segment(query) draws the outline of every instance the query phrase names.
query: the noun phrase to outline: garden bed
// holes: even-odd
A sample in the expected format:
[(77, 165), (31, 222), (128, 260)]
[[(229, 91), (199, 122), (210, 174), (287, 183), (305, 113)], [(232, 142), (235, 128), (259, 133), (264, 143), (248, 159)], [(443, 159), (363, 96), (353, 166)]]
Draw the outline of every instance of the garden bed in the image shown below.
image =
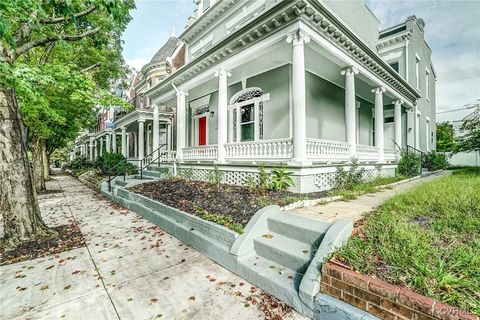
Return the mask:
[[(145, 183), (129, 188), (129, 190), (183, 211), (217, 222), (231, 228), (228, 221), (233, 224), (245, 227), (253, 215), (260, 209), (266, 206), (274, 204), (284, 206), (297, 201), (304, 200), (321, 198), (326, 196), (328, 192), (321, 192), (306, 194), (299, 194), (286, 191), (276, 191), (268, 190), (263, 194), (246, 187), (221, 184), (219, 186), (207, 182), (181, 179), (169, 179), (153, 182)], [(222, 222), (226, 219), (226, 223)]]
[(455, 171), (452, 175), (422, 184), (407, 192), (393, 197), (374, 213), (366, 217), (357, 227), (354, 237), (349, 240), (348, 244), (337, 252), (335, 259), (359, 272), (385, 281), (391, 284), (402, 286), (428, 297), (480, 315), (480, 176), (477, 169)]

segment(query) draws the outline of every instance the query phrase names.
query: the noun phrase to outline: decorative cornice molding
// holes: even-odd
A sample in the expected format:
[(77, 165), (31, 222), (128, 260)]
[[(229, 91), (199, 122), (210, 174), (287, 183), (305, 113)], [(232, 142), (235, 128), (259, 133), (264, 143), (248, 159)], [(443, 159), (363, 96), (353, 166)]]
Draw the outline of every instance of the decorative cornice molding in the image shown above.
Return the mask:
[(406, 40), (410, 40), (412, 36), (412, 32), (410, 31), (406, 31), (401, 34), (397, 34), (387, 38), (378, 40), (377, 43), (377, 49), (381, 49), (397, 43), (400, 43)]

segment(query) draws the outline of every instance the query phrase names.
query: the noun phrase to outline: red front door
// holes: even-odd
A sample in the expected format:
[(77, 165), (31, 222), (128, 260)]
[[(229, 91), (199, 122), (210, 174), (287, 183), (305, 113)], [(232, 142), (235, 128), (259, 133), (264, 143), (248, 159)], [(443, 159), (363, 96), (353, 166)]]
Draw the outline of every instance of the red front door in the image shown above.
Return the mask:
[(199, 130), (198, 134), (199, 138), (199, 146), (206, 145), (206, 120), (207, 120), (206, 116), (204, 117), (199, 118), (199, 127), (198, 125)]

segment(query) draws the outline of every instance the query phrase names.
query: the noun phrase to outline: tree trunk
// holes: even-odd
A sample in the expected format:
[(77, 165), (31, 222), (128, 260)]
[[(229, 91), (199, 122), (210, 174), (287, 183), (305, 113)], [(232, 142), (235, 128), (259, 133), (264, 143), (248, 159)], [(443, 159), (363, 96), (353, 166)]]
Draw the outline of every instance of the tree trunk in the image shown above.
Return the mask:
[(43, 141), (43, 156), (44, 174), (44, 179), (45, 181), (49, 181), (50, 179), (50, 161), (49, 157), (47, 153), (46, 141), (44, 139)]
[(42, 220), (36, 194), (33, 187), (31, 170), (27, 155), (23, 126), (18, 107), (14, 90), (10, 89), (0, 89), (0, 96), (0, 210), (3, 214), (4, 232), (4, 244), (6, 249), (12, 249), (22, 242), (37, 239), (40, 237), (49, 237), (56, 236), (56, 232), (48, 228)]
[(34, 134), (32, 138), (32, 142), (30, 148), (32, 154), (33, 170), (33, 177), (34, 187), (37, 194), (46, 191), (44, 172), (44, 161), (43, 152), (45, 144), (43, 139), (39, 138)]

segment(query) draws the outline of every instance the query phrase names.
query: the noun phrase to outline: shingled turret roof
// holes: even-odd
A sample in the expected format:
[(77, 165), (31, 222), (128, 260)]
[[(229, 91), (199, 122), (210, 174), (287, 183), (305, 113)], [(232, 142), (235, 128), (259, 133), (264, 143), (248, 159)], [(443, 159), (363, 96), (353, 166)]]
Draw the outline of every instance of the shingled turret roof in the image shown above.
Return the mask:
[(169, 57), (173, 54), (179, 43), (179, 41), (177, 37), (173, 35), (167, 40), (167, 41), (157, 52), (153, 57), (150, 62), (163, 62)]

